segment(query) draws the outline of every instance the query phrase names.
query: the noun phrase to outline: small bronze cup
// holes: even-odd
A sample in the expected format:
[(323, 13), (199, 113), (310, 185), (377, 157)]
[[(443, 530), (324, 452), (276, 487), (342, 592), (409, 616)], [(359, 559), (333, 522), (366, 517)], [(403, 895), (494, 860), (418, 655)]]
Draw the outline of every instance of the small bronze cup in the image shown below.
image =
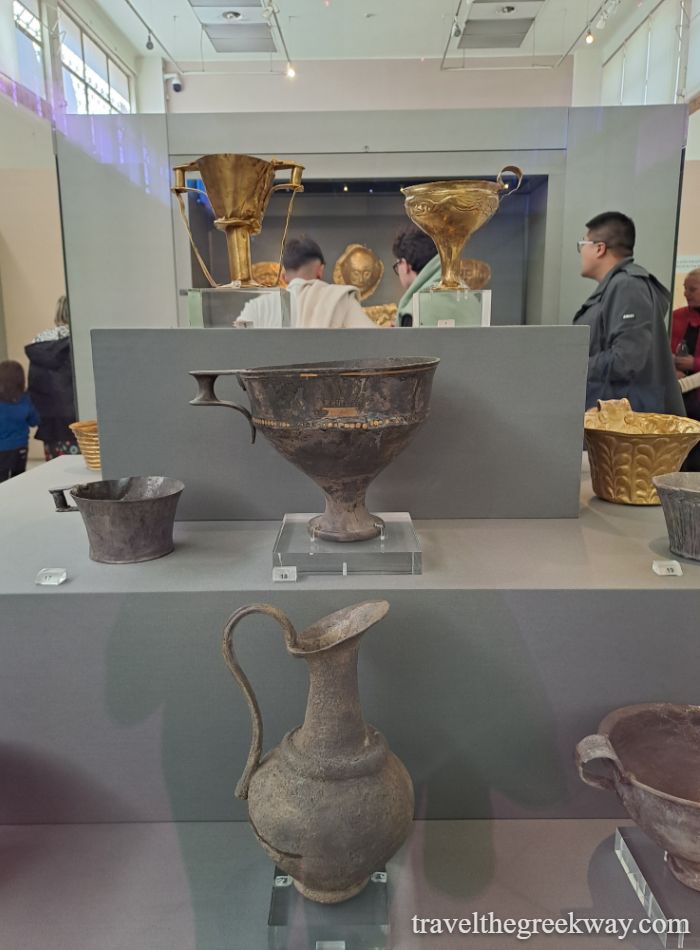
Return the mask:
[[(250, 251), (250, 236), (261, 232), (263, 216), (272, 193), (284, 189), (290, 189), (292, 193), (287, 215), (287, 225), (291, 214), (293, 196), (304, 188), (300, 181), (305, 167), (295, 162), (273, 159), (268, 161), (252, 156), (236, 154), (214, 154), (201, 157), (192, 162), (174, 167), (175, 183), (171, 190), (177, 196), (181, 211), (195, 254), (212, 286), (218, 286), (209, 273), (197, 250), (185, 215), (182, 196), (186, 192), (200, 193), (198, 189), (185, 185), (185, 172), (200, 172), (209, 201), (216, 215), (215, 226), (224, 232), (226, 237), (231, 284), (244, 288), (256, 288), (262, 286), (253, 278)], [(291, 169), (290, 181), (274, 182), (277, 171)]]
[(500, 172), (495, 182), (483, 180), (459, 180), (430, 182), (402, 188), (402, 194), (406, 195), (405, 210), (410, 219), (433, 239), (440, 257), (442, 273), (442, 280), (431, 291), (449, 291), (470, 289), (460, 275), (460, 260), (462, 249), (474, 232), (487, 222), (499, 208), (500, 194), (507, 186), (502, 179), (503, 173), (509, 171), (517, 177), (516, 187), (508, 190), (506, 194), (513, 194), (521, 185), (523, 173), (519, 167), (507, 164)]

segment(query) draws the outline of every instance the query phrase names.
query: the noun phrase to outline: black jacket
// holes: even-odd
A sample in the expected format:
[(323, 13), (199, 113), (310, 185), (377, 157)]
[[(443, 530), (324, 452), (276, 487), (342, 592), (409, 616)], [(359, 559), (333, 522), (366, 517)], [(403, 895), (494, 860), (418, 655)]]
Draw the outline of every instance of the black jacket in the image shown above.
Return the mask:
[(682, 416), (686, 414), (673, 362), (665, 319), (670, 303), (670, 293), (663, 285), (630, 257), (623, 260), (607, 274), (576, 314), (573, 323), (590, 327), (589, 359), (586, 401), (586, 409), (595, 406), (598, 399), (620, 398), (626, 396), (636, 411), (669, 413)]
[(28, 391), (42, 421), (42, 425), (35, 436), (39, 439), (48, 440), (54, 439), (52, 423), (57, 423), (64, 426), (76, 420), (74, 398), (70, 338), (66, 337), (60, 339), (29, 343), (24, 349), (29, 360)]

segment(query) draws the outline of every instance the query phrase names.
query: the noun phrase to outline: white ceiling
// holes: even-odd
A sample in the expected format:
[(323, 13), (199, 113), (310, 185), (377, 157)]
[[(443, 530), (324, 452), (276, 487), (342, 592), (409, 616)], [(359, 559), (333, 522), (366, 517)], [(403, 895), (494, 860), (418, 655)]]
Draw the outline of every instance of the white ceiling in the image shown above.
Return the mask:
[[(535, 19), (520, 46), (508, 49), (496, 46), (466, 51), (459, 48), (460, 38), (451, 35), (458, 0), (274, 0), (278, 12), (277, 17), (292, 61), (346, 59), (441, 59), (449, 39), (448, 56), (461, 63), (463, 59), (490, 56), (562, 56), (595, 16), (603, 0), (462, 0), (458, 23), (463, 32), (466, 19), (471, 30), (474, 21), (494, 18)], [(217, 18), (226, 11), (238, 11), (243, 15), (233, 22), (222, 17), (221, 25), (250, 24), (249, 29), (260, 29), (260, 0), (192, 0), (201, 7), (198, 18), (189, 0), (129, 0), (153, 31), (156, 48), (150, 53), (145, 49), (146, 29), (124, 0), (94, 0), (141, 54), (175, 59), (179, 63), (218, 63), (258, 58), (269, 58), (269, 54), (217, 52), (202, 24), (217, 23)], [(607, 29), (616, 30), (642, 6), (653, 6), (653, 0), (622, 0)], [(506, 15), (501, 11), (505, 5), (516, 9)]]

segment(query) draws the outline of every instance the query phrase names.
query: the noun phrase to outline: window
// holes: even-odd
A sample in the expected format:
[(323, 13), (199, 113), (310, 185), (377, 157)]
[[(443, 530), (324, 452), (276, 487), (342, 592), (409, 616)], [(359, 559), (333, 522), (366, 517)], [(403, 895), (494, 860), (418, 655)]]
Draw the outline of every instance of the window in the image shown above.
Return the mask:
[(59, 22), (64, 93), (69, 113), (90, 114), (131, 113), (129, 78), (127, 74), (92, 37), (87, 34), (64, 10), (59, 8)]
[(46, 92), (44, 74), (42, 32), (40, 15), (39, 0), (13, 0), (13, 15), (15, 26), (16, 41), (18, 64), (18, 78), (20, 83), (40, 97), (45, 98)]
[[(629, 105), (671, 103), (675, 101), (681, 54), (680, 32), (682, 20), (681, 0), (662, 0), (655, 6), (653, 11), (603, 66), (603, 104), (618, 104)], [(691, 61), (692, 57), (692, 28), (691, 24)]]

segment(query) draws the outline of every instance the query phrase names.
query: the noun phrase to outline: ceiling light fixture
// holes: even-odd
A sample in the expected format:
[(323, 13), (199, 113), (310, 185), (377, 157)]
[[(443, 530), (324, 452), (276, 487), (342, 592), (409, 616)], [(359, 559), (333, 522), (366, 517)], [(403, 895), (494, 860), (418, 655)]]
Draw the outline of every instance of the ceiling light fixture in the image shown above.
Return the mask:
[(226, 10), (221, 14), (223, 19), (231, 21), (241, 19), (243, 15), (240, 11), (236, 10)]
[(147, 39), (145, 44), (145, 48), (148, 50), (153, 50), (154, 48), (154, 44), (150, 32), (148, 32)]
[(278, 19), (279, 9), (272, 0), (261, 0), (262, 12), (262, 16), (266, 19), (271, 30), (275, 28), (287, 65), (285, 74), (287, 78), (291, 79), (296, 76), (296, 71), (293, 66), (290, 54)]
[(516, 8), (512, 5), (506, 5), (501, 7), (499, 13), (506, 15), (515, 12)]
[(589, 28), (586, 34), (585, 39), (585, 43), (590, 46), (594, 43), (595, 39), (595, 38), (593, 34)]

